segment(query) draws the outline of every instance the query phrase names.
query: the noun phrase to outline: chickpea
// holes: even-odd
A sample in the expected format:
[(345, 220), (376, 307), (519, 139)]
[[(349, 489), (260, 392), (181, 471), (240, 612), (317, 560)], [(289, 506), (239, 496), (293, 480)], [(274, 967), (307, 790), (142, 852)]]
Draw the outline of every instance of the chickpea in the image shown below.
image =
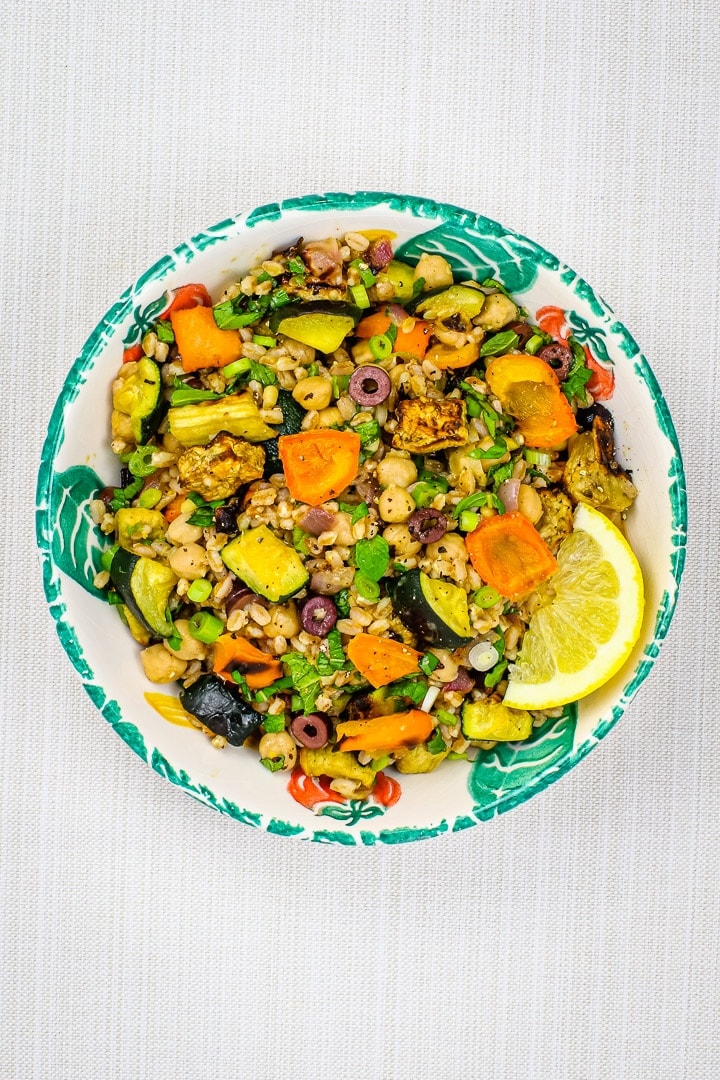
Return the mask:
[(332, 381), (321, 376), (310, 376), (298, 382), (292, 393), (293, 398), (306, 410), (314, 409), (320, 411), (329, 407), (332, 397)]
[(432, 677), (442, 683), (451, 683), (457, 676), (459, 667), (458, 662), (454, 660), (450, 652), (445, 649), (431, 649), (431, 651), (441, 663), (433, 670)]
[(284, 606), (276, 606), (271, 609), (271, 617), (264, 629), (267, 637), (274, 637), (281, 636), (288, 638), (296, 636), (300, 631), (301, 627), (295, 604), (290, 603)]
[(179, 577), (191, 580), (204, 577), (208, 567), (206, 551), (196, 543), (190, 543), (174, 549), (168, 556), (168, 562), (171, 568)]
[(330, 406), (321, 410), (318, 415), (318, 420), (321, 427), (331, 428), (339, 426), (343, 424), (343, 418), (338, 408), (334, 406)]
[(201, 527), (188, 524), (188, 520), (194, 510), (190, 513), (182, 513), (173, 520), (166, 531), (166, 538), (169, 543), (178, 546), (194, 543), (202, 537), (203, 531)]
[(426, 552), (427, 558), (434, 561), (442, 558), (459, 559), (463, 561), (467, 561), (468, 557), (467, 549), (462, 535), (455, 533), (447, 533), (442, 539), (434, 543), (427, 545)]
[(169, 683), (178, 679), (185, 671), (187, 664), (185, 660), (173, 654), (162, 644), (157, 644), (144, 649), (141, 653), (141, 660), (147, 679), (154, 683)]
[(336, 516), (336, 523), (333, 530), (336, 534), (335, 544), (342, 546), (349, 547), (355, 542), (352, 531), (351, 520), (351, 515), (344, 512), (338, 512)]
[(402, 488), (395, 484), (390, 484), (380, 496), (378, 503), (378, 509), (381, 519), (386, 522), (399, 523), (406, 522), (414, 512), (416, 508), (413, 498)]
[(181, 640), (181, 646), (177, 649), (171, 648), (167, 640), (163, 641), (163, 646), (168, 649), (171, 655), (185, 661), (204, 659), (207, 654), (207, 646), (193, 637), (188, 630), (189, 620), (185, 619), (176, 619), (174, 623), (175, 629)]
[(421, 549), (422, 545), (419, 541), (415, 540), (409, 530), (408, 526), (403, 524), (394, 524), (388, 526), (383, 532), (383, 537), (398, 555), (412, 555), (417, 553)]
[(543, 513), (543, 504), (536, 490), (528, 484), (521, 484), (518, 493), (518, 509), (521, 514), (534, 524), (539, 520)]
[(396, 454), (390, 453), (380, 462), (377, 468), (377, 478), (382, 487), (385, 488), (391, 485), (396, 485), (402, 488), (407, 488), (417, 480), (418, 473), (416, 467), (410, 458)]
[(275, 759), (284, 758), (282, 767), (283, 771), (291, 770), (297, 762), (297, 746), (290, 735), (285, 731), (264, 734), (260, 740), (258, 749), (261, 758)]

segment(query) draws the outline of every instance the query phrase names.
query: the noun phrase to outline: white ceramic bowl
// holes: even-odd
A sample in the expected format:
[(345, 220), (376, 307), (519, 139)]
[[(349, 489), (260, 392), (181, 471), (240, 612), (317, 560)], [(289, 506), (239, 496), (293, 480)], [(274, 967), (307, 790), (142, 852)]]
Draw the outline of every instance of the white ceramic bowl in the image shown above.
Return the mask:
[[(573, 768), (617, 722), (650, 670), (672, 616), (684, 560), (686, 509), (683, 468), (674, 428), (658, 384), (634, 339), (590, 286), (545, 249), (489, 220), (450, 205), (387, 193), (360, 192), (307, 197), (269, 205), (196, 234), (141, 275), (95, 328), (70, 372), (53, 412), (39, 472), (37, 526), (47, 599), (63, 645), (96, 706), (120, 736), (153, 769), (201, 801), (247, 824), (282, 835), (349, 845), (405, 842), (471, 827), (524, 801)], [(266, 772), (253, 753), (230, 747), (218, 752), (197, 731), (169, 724), (145, 702), (144, 692), (153, 688), (145, 681), (137, 647), (111, 607), (101, 601), (92, 583), (102, 543), (86, 512), (94, 491), (117, 478), (117, 461), (108, 447), (110, 385), (119, 366), (124, 345), (136, 343), (165, 306), (164, 291), (192, 281), (203, 282), (213, 295), (263, 258), (303, 235), (307, 240), (371, 227), (396, 233), (395, 250), (411, 261), (422, 250), (449, 255), (461, 277), (499, 277), (536, 319), (541, 308), (554, 309), (541, 315), (561, 336), (571, 332), (616, 379), (610, 407), (614, 417), (619, 459), (631, 470), (640, 493), (628, 522), (629, 537), (644, 571), (647, 605), (642, 635), (629, 661), (610, 683), (535, 732), (529, 743), (499, 745), (472, 764), (448, 761), (430, 775), (389, 777), (376, 797), (363, 802), (332, 801), (328, 790), (312, 780), (290, 794), (287, 774)]]

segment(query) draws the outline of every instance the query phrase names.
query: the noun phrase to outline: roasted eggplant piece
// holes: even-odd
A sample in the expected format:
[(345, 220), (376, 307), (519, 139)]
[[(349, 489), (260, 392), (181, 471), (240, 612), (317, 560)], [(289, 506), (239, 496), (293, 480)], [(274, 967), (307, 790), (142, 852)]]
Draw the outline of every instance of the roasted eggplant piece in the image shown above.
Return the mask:
[(225, 737), (231, 745), (241, 746), (247, 737), (259, 728), (263, 721), (264, 717), (252, 709), (239, 692), (215, 674), (205, 674), (179, 693), (179, 698), (183, 708), (214, 733)]
[(596, 404), (593, 408), (591, 427), (570, 439), (568, 459), (564, 474), (564, 485), (571, 498), (576, 502), (585, 502), (603, 511), (625, 512), (637, 496), (637, 490), (628, 473), (620, 466), (615, 457), (614, 426), (611, 414), (602, 406)]

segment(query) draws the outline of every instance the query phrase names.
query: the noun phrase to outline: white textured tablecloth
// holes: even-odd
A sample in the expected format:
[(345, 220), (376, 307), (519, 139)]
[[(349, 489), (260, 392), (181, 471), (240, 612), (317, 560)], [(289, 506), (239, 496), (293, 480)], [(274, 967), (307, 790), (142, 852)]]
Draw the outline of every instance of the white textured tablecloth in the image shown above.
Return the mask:
[[(718, 10), (714, 0), (577, 0), (293, 3), (78, 0), (54, 4), (3, 4), (0, 303), (1, 624), (0, 683), (1, 927), (0, 1075), (3, 1079), (428, 1080), (717, 1080), (720, 1074), (718, 647), (718, 382), (720, 206)], [(100, 316), (141, 270), (193, 231), (264, 202), (312, 192), (363, 188), (419, 193), (473, 209), (539, 241), (589, 279), (636, 335), (658, 375), (679, 429), (689, 477), (691, 542), (678, 611), (655, 670), (616, 731), (569, 776), (512, 813), (460, 835), (395, 849), (341, 850), (269, 837), (202, 808), (142, 765), (97, 714), (63, 652), (44, 604), (32, 532), (35, 473), (47, 418), (69, 366)]]

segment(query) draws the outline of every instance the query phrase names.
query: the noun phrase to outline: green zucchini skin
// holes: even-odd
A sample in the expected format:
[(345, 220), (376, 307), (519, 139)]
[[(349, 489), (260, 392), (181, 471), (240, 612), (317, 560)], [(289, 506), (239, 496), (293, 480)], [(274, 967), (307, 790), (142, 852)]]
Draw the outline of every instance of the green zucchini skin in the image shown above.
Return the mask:
[(357, 306), (344, 301), (334, 301), (319, 300), (287, 304), (274, 310), (269, 317), (270, 330), (277, 332), (282, 322), (286, 320), (311, 314), (325, 314), (352, 318), (355, 325), (360, 321), (363, 311)]
[(421, 570), (415, 569), (399, 576), (392, 592), (392, 603), (393, 609), (398, 618), (426, 644), (435, 645), (453, 650), (467, 644), (472, 638), (458, 634), (447, 622), (441, 607), (433, 607), (422, 589)]
[(184, 709), (191, 714), (212, 731), (219, 735), (224, 736), (231, 745), (241, 746), (247, 737), (259, 728), (265, 718), (253, 710), (237, 690), (232, 687), (227, 681), (214, 674), (204, 674), (189, 687), (180, 690), (179, 699)]
[(167, 404), (161, 396), (162, 382), (160, 369), (157, 363), (147, 357), (142, 357), (138, 362), (136, 370), (127, 383), (132, 383), (134, 403), (130, 415), (133, 434), (138, 444), (145, 444), (156, 432), (167, 409)]
[(265, 463), (263, 475), (265, 480), (273, 475), (284, 471), (279, 457), (278, 438), (283, 435), (297, 434), (301, 431), (305, 411), (295, 400), (290, 391), (279, 389), (277, 405), (283, 412), (283, 422), (276, 427), (277, 437), (266, 441), (263, 445), (265, 452)]
[(176, 575), (167, 567), (157, 561), (139, 556), (119, 546), (113, 557), (110, 568), (110, 575), (112, 582), (128, 608), (135, 617), (153, 636), (168, 637), (173, 633), (173, 624), (167, 612), (169, 595), (177, 580)]

